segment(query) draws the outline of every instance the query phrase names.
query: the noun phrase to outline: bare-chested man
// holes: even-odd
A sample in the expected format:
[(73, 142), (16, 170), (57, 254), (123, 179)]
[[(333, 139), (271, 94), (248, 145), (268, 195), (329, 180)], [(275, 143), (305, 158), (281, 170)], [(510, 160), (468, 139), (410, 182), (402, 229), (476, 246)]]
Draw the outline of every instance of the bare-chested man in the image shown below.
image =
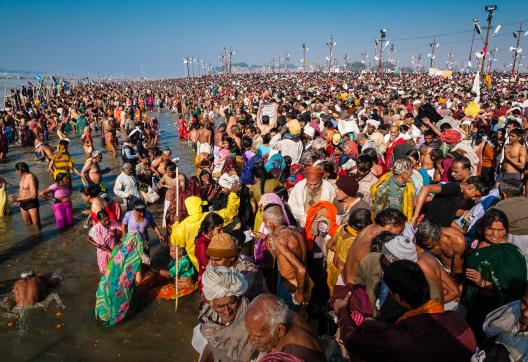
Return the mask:
[(161, 178), (165, 173), (166, 172), (165, 168), (167, 163), (171, 161), (172, 151), (167, 148), (163, 150), (161, 155), (153, 160), (150, 166), (150, 170), (152, 171), (154, 176)]
[(210, 124), (208, 119), (205, 119), (197, 133), (197, 153), (212, 153), (212, 148), (211, 143), (212, 145), (213, 136), (212, 132), (210, 128)]
[(417, 262), (427, 278), (434, 284), (439, 291), (444, 291), (440, 295), (439, 303), (446, 304), (458, 298), (460, 294), (456, 284), (447, 272), (433, 255), (425, 250), (417, 246)]
[(272, 206), (265, 210), (263, 216), (263, 221), (268, 231), (270, 236), (267, 240), (267, 247), (271, 254), (276, 257), (279, 274), (277, 284), (277, 295), (287, 303), (291, 310), (299, 310), (300, 306), (304, 302), (305, 286), (305, 281), (307, 272), (306, 267), (307, 250), (304, 238), (296, 229), (292, 228), (286, 227), (284, 217), (282, 210), (279, 206)]
[(115, 122), (113, 118), (109, 117), (104, 123), (104, 130), (105, 144), (107, 148), (112, 154), (115, 159), (117, 156), (117, 142), (116, 131), (118, 127), (117, 127)]
[[(36, 274), (31, 271), (29, 272), (23, 272), (20, 279), (15, 282), (13, 286), (14, 301), (6, 301), (11, 305), (8, 307), (15, 306), (21, 308), (28, 307), (45, 300), (50, 288), (56, 287), (60, 283), (60, 279), (57, 277), (39, 274)], [(14, 304), (10, 303), (14, 302)]]
[(463, 257), (467, 245), (463, 233), (452, 227), (441, 227), (428, 220), (423, 220), (417, 227), (415, 237), (417, 245), (429, 251), (436, 258), (438, 262), (452, 277), (459, 285), (464, 281), (463, 266), (464, 262)]
[(9, 196), (10, 202), (19, 204), (20, 206), (21, 214), (24, 221), (27, 225), (34, 225), (36, 229), (40, 230), (42, 228), (40, 220), (39, 209), (38, 191), (39, 185), (37, 177), (29, 171), (29, 166), (24, 162), (20, 162), (15, 165), (16, 172), (20, 176), (19, 191), (19, 196)]
[(505, 181), (510, 179), (521, 180), (521, 173), (523, 172), (526, 162), (527, 149), (519, 142), (523, 139), (523, 132), (520, 128), (515, 128), (510, 131), (509, 138), (510, 143), (505, 145), (504, 146), (504, 159), (502, 164), (501, 171), (497, 178), (497, 182)]
[(176, 177), (176, 165), (172, 162), (167, 162), (165, 165), (165, 173), (157, 185), (159, 189), (166, 187), (167, 189), (165, 193), (164, 210), (162, 222), (162, 228), (166, 228), (166, 218), (170, 203), (174, 200), (176, 196), (175, 192), (178, 180)]
[(90, 184), (95, 184), (100, 186), (102, 191), (106, 190), (102, 180), (102, 175), (111, 171), (109, 167), (104, 168), (106, 169), (101, 169), (100, 164), (102, 160), (103, 156), (101, 151), (97, 150), (92, 152), (92, 156), (87, 159), (81, 171), (83, 183), (86, 186)]
[(191, 146), (194, 151), (197, 151), (197, 147), (198, 131), (199, 125), (198, 127), (197, 123), (191, 123), (190, 126), (190, 130), (188, 136), (188, 142), (189, 146)]
[(354, 283), (354, 279), (357, 267), (363, 259), (369, 252), (372, 240), (380, 233), (383, 231), (387, 231), (397, 235), (401, 234), (404, 229), (407, 220), (405, 216), (401, 211), (391, 208), (386, 208), (375, 216), (375, 223), (366, 227), (358, 234), (348, 252), (344, 268), (341, 276), (345, 285)]
[(231, 116), (228, 123), (226, 128), (227, 134), (228, 136), (233, 138), (239, 148), (242, 148), (242, 131), (240, 127), (236, 122), (235, 116)]

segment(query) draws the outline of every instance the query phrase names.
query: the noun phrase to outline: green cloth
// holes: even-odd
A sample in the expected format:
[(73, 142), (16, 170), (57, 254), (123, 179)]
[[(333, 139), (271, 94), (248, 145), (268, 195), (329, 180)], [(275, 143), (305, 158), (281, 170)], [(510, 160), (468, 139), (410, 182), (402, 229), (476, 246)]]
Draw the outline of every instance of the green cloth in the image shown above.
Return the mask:
[(475, 333), (477, 340), (482, 340), (483, 336), (482, 327), (485, 318), (488, 313), (497, 308), (514, 300), (520, 299), (524, 294), (527, 276), (527, 272), (525, 259), (517, 246), (509, 243), (501, 243), (477, 249), (467, 258), (467, 268), (474, 269), (481, 273), (482, 279), (493, 282), (494, 293), (491, 295), (484, 294), (473, 282), (468, 281), (463, 292), (461, 302), (468, 309), (467, 320)]
[(76, 127), (77, 133), (82, 134), (84, 130), (84, 128), (88, 126), (88, 123), (85, 117), (81, 115), (77, 118)]
[(141, 257), (144, 241), (139, 233), (133, 232), (128, 232), (122, 243), (113, 249), (107, 268), (107, 273), (101, 278), (96, 295), (95, 315), (96, 319), (103, 321), (105, 327), (110, 327), (119, 323), (127, 316), (132, 304), (134, 295), (136, 274), (140, 269), (142, 261)]
[[(188, 256), (186, 255), (180, 257), (178, 262), (179, 268), (178, 273), (179, 271), (179, 278), (192, 278), (195, 274), (195, 270)], [(171, 278), (175, 278), (176, 274), (176, 264), (174, 259), (171, 259), (167, 265), (169, 272)]]
[(393, 208), (398, 210), (403, 211), (403, 201), (405, 185), (402, 186), (396, 182), (394, 175), (388, 180), (381, 183), (378, 187), (375, 198), (373, 200), (373, 205), (374, 213), (377, 214), (382, 211), (388, 208)]

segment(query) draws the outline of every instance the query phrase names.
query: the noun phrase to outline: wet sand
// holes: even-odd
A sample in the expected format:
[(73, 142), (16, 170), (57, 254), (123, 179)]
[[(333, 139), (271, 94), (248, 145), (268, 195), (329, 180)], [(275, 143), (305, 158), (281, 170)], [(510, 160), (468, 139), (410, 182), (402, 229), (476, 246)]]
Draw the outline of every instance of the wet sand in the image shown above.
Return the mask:
[[(79, 212), (88, 208), (78, 192), (82, 186), (80, 178), (73, 174), (73, 207), (76, 226), (58, 233), (49, 203), (41, 201), (40, 211), (43, 228), (39, 233), (23, 223), (18, 208), (13, 208), (14, 214), (0, 219), (0, 296), (4, 296), (23, 271), (32, 270), (42, 273), (60, 271), (64, 277), (61, 285), (54, 290), (60, 297), (65, 307), (62, 316), (57, 316), (58, 308), (53, 305), (47, 310), (37, 309), (27, 312), (26, 331), (20, 333), (18, 320), (10, 326), (5, 314), (0, 321), (0, 348), (3, 361), (101, 361), (118, 360), (131, 361), (150, 360), (197, 361), (197, 355), (191, 345), (192, 330), (196, 324), (198, 297), (196, 293), (180, 300), (178, 313), (174, 311), (174, 301), (154, 301), (116, 327), (104, 328), (94, 319), (95, 295), (100, 276), (97, 268), (96, 249), (87, 240), (87, 232), (82, 227), (83, 218)], [(41, 190), (52, 183), (45, 163), (37, 162), (32, 148), (10, 147), (8, 162), (0, 164), (0, 175), (8, 181), (8, 194), (17, 194), (18, 178), (13, 165), (20, 161), (28, 162), (31, 171), (38, 176)], [(189, 176), (194, 172), (193, 153), (187, 145), (179, 143), (173, 115), (167, 112), (153, 114), (159, 118), (161, 129), (160, 145), (171, 147), (174, 157), (180, 157), (180, 170)], [(105, 151), (103, 161), (103, 167), (109, 166), (113, 171), (103, 178), (108, 188), (113, 187), (115, 177), (120, 173), (121, 158), (115, 160)], [(70, 132), (70, 151), (79, 171), (84, 161), (84, 155), (77, 136)], [(161, 226), (161, 205), (149, 207), (154, 213), (156, 221)], [(94, 139), (96, 148), (102, 149), (98, 133)], [(50, 143), (57, 144), (57, 137), (53, 135)]]

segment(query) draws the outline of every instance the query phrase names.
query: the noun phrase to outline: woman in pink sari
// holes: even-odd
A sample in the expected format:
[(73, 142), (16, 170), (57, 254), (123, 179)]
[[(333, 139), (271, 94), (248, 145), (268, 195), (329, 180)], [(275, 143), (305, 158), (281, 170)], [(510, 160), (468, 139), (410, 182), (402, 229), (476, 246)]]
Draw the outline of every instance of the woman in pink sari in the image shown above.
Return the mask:
[(119, 224), (115, 221), (111, 221), (108, 214), (103, 209), (97, 213), (97, 218), (99, 222), (92, 227), (89, 232), (89, 239), (91, 243), (97, 247), (97, 260), (100, 273), (103, 274), (106, 272), (106, 267), (113, 249), (117, 244), (120, 237), (121, 230)]

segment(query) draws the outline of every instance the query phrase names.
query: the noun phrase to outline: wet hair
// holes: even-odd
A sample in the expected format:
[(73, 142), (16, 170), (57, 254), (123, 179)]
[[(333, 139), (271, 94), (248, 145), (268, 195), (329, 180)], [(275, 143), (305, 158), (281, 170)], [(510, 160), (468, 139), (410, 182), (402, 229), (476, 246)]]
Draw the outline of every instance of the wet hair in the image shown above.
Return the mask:
[(499, 185), (499, 190), (501, 194), (505, 194), (508, 197), (520, 197), (524, 195), (524, 186), (522, 182), (518, 180), (508, 180), (501, 182)]
[(456, 159), (451, 163), (457, 163), (461, 165), (463, 169), (470, 171), (471, 169), (471, 162), (467, 157), (463, 156), (463, 157)]
[(99, 185), (91, 184), (90, 185), (83, 187), (80, 191), (82, 194), (91, 198), (96, 197), (100, 194), (101, 190)]
[(375, 236), (372, 240), (371, 245), (369, 249), (369, 252), (376, 252), (381, 253), (382, 251), (383, 245), (395, 238), (397, 235), (393, 233), (386, 231), (382, 231), (382, 232)]
[(430, 300), (430, 289), (424, 274), (420, 267), (414, 262), (407, 260), (399, 260), (390, 264), (384, 271), (383, 279), (392, 293), (398, 294), (402, 300), (409, 304), (412, 309), (418, 308)]
[(367, 226), (372, 224), (372, 220), (371, 211), (367, 209), (363, 208), (357, 208), (352, 211), (348, 220), (348, 225), (353, 228), (359, 232)]
[(176, 164), (172, 162), (167, 162), (165, 165), (165, 170), (167, 171), (171, 171), (171, 172), (176, 170)]
[(24, 162), (19, 162), (15, 164), (15, 170), (20, 171), (24, 173), (28, 173), (29, 171), (29, 166)]
[(415, 239), (417, 244), (423, 247), (424, 243), (430, 241), (436, 242), (440, 239), (441, 235), (441, 227), (433, 222), (426, 219), (418, 224), (415, 235)]
[(521, 129), (519, 128), (515, 128), (511, 130), (509, 134), (512, 135), (514, 135), (521, 138), (521, 141), (519, 142), (523, 143), (524, 133), (525, 132)]
[(380, 226), (395, 225), (400, 225), (402, 226), (406, 224), (407, 218), (401, 211), (393, 208), (387, 208), (378, 213), (375, 217), (375, 223)]
[(356, 162), (356, 168), (364, 172), (369, 172), (372, 168), (373, 164), (373, 160), (372, 159), (369, 155), (365, 154), (361, 154), (357, 157)]
[(96, 217), (97, 215), (97, 220), (100, 221), (105, 218), (109, 216), (107, 212), (105, 210), (101, 210), (97, 213)]
[(136, 211), (146, 211), (146, 207), (145, 203), (141, 200), (136, 200), (136, 201), (133, 206), (133, 209)]
[(209, 232), (215, 228), (221, 225), (223, 225), (224, 221), (224, 219), (218, 214), (214, 212), (209, 212), (205, 217), (201, 223), (196, 238), (200, 237), (201, 235)]
[(485, 214), (480, 220), (478, 227), (477, 234), (480, 241), (484, 240), (484, 234), (485, 230), (491, 226), (495, 222), (501, 222), (505, 229), (507, 235), (509, 232), (509, 228), (508, 219), (504, 212), (494, 208), (488, 210)]
[(267, 125), (269, 125), (270, 119), (271, 118), (267, 115), (265, 115), (261, 117), (261, 120), (262, 124)]

